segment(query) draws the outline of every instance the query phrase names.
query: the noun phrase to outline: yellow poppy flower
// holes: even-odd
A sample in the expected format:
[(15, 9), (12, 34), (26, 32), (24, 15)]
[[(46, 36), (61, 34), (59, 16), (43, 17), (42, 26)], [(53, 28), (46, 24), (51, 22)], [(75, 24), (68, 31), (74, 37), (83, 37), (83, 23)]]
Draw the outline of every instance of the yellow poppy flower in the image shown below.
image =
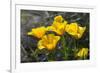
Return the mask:
[(62, 21), (65, 20), (61, 17), (63, 16), (58, 15), (60, 16), (56, 16), (54, 19), (54, 21), (52, 25), (47, 27), (48, 32), (49, 31), (53, 31), (57, 33), (58, 35), (62, 35), (65, 31), (65, 26), (66, 28), (67, 21)]
[(53, 50), (56, 46), (57, 42), (60, 40), (60, 36), (56, 36), (53, 34), (47, 34), (49, 35), (44, 35), (40, 41), (38, 43), (38, 48), (41, 49), (45, 48), (49, 50)]
[(62, 35), (65, 31), (66, 23), (65, 22), (63, 23), (54, 22), (56, 23), (51, 26), (48, 26), (47, 29), (49, 31), (53, 31), (57, 33), (58, 35)]
[(26, 34), (37, 37), (38, 38), (42, 38), (46, 32), (46, 29), (43, 25), (42, 27), (34, 28), (29, 32)]
[(75, 23), (70, 23), (72, 24), (67, 25), (69, 24), (66, 25), (65, 31), (69, 34), (76, 38), (76, 39), (80, 39), (81, 38), (83, 34), (86, 29), (86, 27), (81, 27), (77, 25), (79, 24)]
[(59, 15), (55, 17), (54, 20), (55, 21), (61, 23), (63, 21), (63, 17), (60, 15)]
[(76, 56), (82, 58), (86, 58), (88, 55), (88, 50), (89, 52), (88, 48), (83, 48), (81, 49), (80, 49), (78, 53), (77, 52)]

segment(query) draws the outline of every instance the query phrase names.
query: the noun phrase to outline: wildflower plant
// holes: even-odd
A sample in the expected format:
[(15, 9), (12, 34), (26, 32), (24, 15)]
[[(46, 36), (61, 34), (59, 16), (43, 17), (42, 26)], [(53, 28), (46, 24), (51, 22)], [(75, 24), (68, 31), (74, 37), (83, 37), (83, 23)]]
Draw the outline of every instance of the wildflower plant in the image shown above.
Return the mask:
[[(36, 27), (34, 27), (30, 29), (26, 32), (27, 37), (31, 37), (29, 38), (33, 39), (37, 41), (30, 44), (33, 45), (35, 44), (36, 45), (30, 48), (30, 46), (27, 47), (27, 51), (29, 48), (31, 51), (30, 53), (28, 50), (28, 53), (27, 58), (29, 54), (30, 58), (31, 56), (30, 61), (35, 62), (54, 61), (75, 60), (82, 60), (89, 59), (89, 47), (86, 45), (88, 44), (84, 45), (82, 44), (86, 42), (80, 43), (82, 40), (82, 38), (88, 38), (86, 37), (87, 33), (86, 35), (87, 29), (88, 28), (85, 24), (84, 26), (80, 24), (76, 21), (75, 22), (71, 22), (63, 17), (62, 15), (55, 15), (53, 18), (53, 20), (50, 25), (43, 25)], [(32, 40), (28, 39), (28, 42), (32, 42)], [(27, 62), (29, 62), (28, 60)]]

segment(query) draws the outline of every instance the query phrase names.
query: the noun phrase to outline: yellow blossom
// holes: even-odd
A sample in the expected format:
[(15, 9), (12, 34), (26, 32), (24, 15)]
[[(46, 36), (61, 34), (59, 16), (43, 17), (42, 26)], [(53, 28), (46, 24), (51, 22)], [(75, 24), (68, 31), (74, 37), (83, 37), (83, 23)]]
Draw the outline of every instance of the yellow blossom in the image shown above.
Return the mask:
[(60, 16), (57, 16), (55, 17), (52, 25), (47, 27), (48, 32), (49, 31), (53, 31), (57, 33), (58, 35), (62, 35), (65, 31), (65, 26), (66, 28), (67, 21), (62, 21), (65, 20), (61, 17), (63, 16), (58, 15)]
[(57, 42), (60, 40), (60, 36), (56, 36), (53, 34), (47, 34), (49, 35), (44, 35), (40, 41), (38, 43), (38, 48), (41, 49), (45, 48), (49, 50), (53, 50), (56, 46)]
[(56, 24), (51, 26), (48, 26), (47, 29), (49, 31), (53, 31), (57, 33), (58, 35), (62, 35), (64, 33), (66, 24), (64, 23), (60, 23), (56, 22)]
[(42, 27), (34, 28), (29, 32), (26, 34), (37, 37), (38, 38), (42, 38), (46, 32), (46, 29), (43, 25)]
[(70, 23), (72, 24), (67, 25), (69, 24), (66, 25), (65, 31), (69, 34), (76, 38), (76, 39), (80, 39), (81, 38), (83, 34), (86, 29), (86, 27), (81, 27), (77, 25), (79, 24), (75, 23)]
[(55, 21), (61, 23), (63, 21), (63, 17), (60, 15), (59, 15), (55, 17), (54, 20)]
[(88, 55), (88, 50), (89, 52), (88, 48), (83, 48), (81, 49), (80, 49), (78, 53), (77, 52), (76, 56), (82, 58), (86, 58)]

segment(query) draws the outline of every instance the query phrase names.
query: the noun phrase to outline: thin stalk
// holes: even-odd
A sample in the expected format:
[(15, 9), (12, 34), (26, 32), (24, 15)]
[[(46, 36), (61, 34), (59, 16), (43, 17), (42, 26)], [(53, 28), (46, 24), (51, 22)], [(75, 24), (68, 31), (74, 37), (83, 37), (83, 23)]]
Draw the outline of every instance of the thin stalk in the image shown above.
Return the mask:
[(62, 46), (64, 50), (63, 49), (64, 55), (64, 59), (67, 59), (68, 58), (67, 51), (66, 43), (65, 38), (63, 35), (61, 39), (62, 43)]
[(74, 48), (77, 49), (77, 41), (78, 40), (74, 39)]

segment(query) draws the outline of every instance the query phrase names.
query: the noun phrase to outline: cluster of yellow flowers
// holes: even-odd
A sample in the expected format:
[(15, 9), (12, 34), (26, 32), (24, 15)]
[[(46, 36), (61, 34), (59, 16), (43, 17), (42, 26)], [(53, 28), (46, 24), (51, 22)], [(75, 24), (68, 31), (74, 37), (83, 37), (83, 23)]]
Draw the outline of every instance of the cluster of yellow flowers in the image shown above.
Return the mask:
[[(51, 26), (46, 26), (48, 27), (43, 26), (35, 28), (33, 28), (29, 33), (28, 31), (28, 35), (30, 35), (36, 37), (40, 39), (37, 46), (38, 46), (38, 49), (44, 49), (45, 48), (49, 50), (53, 50), (56, 46), (56, 45), (60, 39), (60, 36), (64, 34), (66, 32), (70, 35), (76, 39), (80, 39), (81, 38), (83, 34), (86, 29), (86, 27), (82, 27), (77, 24), (79, 23), (74, 22), (76, 23), (72, 23), (68, 24), (69, 23), (65, 20), (64, 19), (61, 15), (59, 15), (55, 17), (53, 22)], [(56, 33), (57, 34), (59, 35), (51, 34), (44, 34), (48, 31), (52, 31)], [(77, 55), (79, 56), (80, 55), (81, 57), (80, 51)]]

